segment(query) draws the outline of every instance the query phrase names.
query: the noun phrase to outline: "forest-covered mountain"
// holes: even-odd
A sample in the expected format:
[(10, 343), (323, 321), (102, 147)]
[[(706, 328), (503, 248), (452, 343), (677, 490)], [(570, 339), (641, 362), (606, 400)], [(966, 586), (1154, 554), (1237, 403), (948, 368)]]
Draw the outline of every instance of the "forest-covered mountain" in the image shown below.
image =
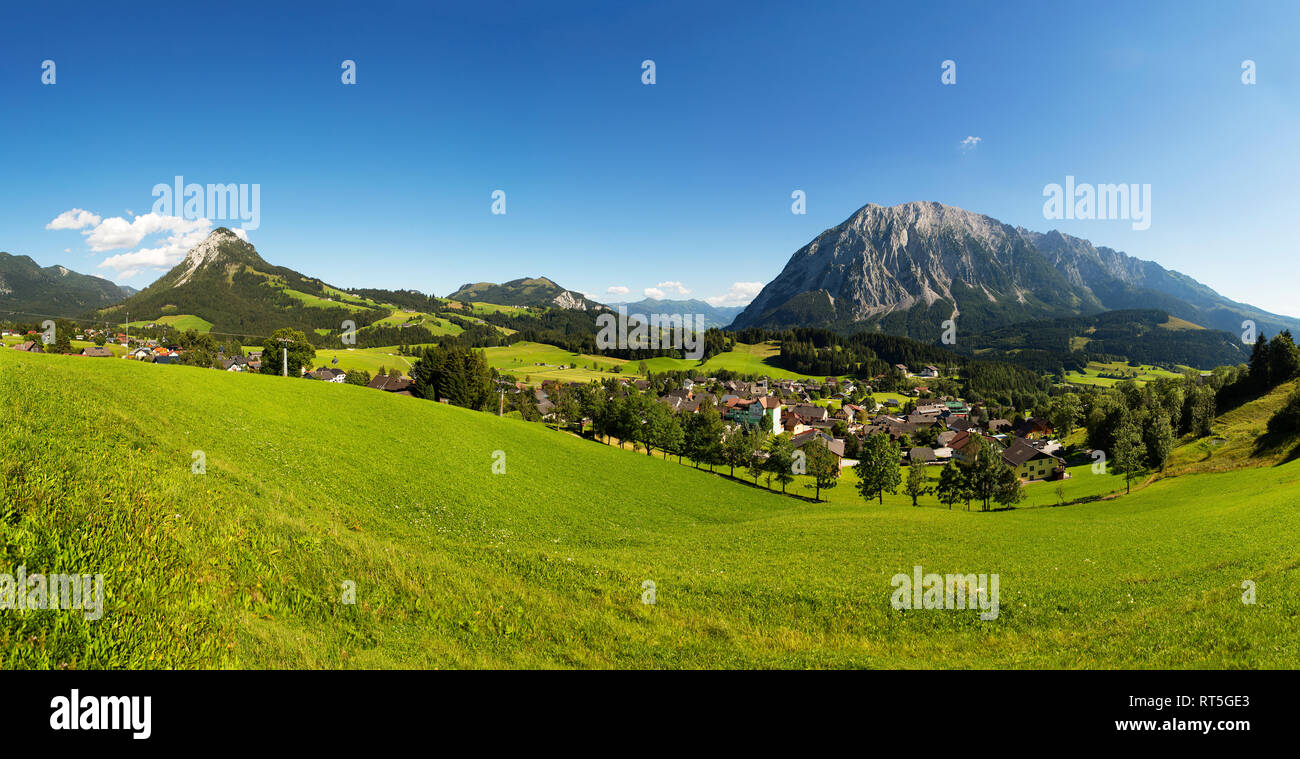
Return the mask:
[(534, 278), (522, 278), (499, 284), (487, 282), (465, 284), (447, 297), (453, 300), (491, 303), (501, 305), (554, 307), (577, 310), (602, 310), (606, 307), (591, 300), (579, 292), (565, 289), (546, 277)]
[(221, 226), (188, 253), (185, 259), (154, 283), (122, 302), (94, 313), (94, 319), (125, 320), (128, 313), (133, 321), (157, 319), (170, 314), (193, 314), (213, 323), (212, 332), (232, 335), (265, 336), (284, 326), (319, 335), (342, 333), (344, 320), (350, 320), (359, 328), (390, 315), (390, 310), (287, 268), (265, 262), (252, 245)]
[(1250, 347), (1233, 334), (1218, 330), (1206, 329), (1156, 309), (1110, 311), (1094, 315), (1025, 322), (970, 335), (959, 334), (954, 347), (961, 354), (1013, 362), (1039, 371), (1055, 373), (1062, 370), (1081, 369), (1091, 361), (1129, 360), (1144, 364), (1174, 366), (1181, 365), (1207, 370), (1219, 366), (1241, 364), (1249, 359)]
[(614, 302), (606, 304), (615, 310), (621, 306), (626, 308), (629, 314), (666, 314), (699, 315), (703, 317), (703, 327), (708, 328), (719, 328), (728, 326), (742, 310), (744, 306), (714, 306), (704, 301), (696, 299), (677, 300), (646, 298), (639, 301), (626, 303)]
[(62, 266), (41, 267), (31, 257), (0, 252), (0, 317), (18, 318), (27, 317), (69, 316), (122, 301), (130, 292), (130, 288), (125, 288), (103, 278), (78, 273)]

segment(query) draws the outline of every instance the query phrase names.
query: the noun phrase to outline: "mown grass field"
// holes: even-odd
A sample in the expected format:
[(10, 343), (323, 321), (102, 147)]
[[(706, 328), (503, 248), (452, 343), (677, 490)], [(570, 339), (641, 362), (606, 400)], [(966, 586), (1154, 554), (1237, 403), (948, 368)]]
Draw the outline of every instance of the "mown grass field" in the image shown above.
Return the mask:
[[(527, 374), (530, 383), (535, 385), (546, 379), (581, 382), (609, 378), (613, 367), (622, 367), (616, 376), (643, 377), (642, 364), (647, 372), (686, 371), (710, 377), (724, 368), (738, 373), (782, 379), (810, 378), (772, 365), (768, 361), (780, 351), (776, 343), (751, 345), (736, 344), (732, 351), (717, 355), (702, 363), (694, 360), (662, 357), (637, 361), (573, 353), (551, 345), (522, 341), (513, 345), (485, 349), (490, 365), (502, 372), (516, 375), (522, 381)], [(572, 363), (577, 363), (577, 368), (569, 368)]]
[[(408, 375), (411, 367), (416, 359), (411, 357), (398, 355), (397, 348), (393, 347), (337, 349), (325, 349), (316, 351), (313, 367), (318, 368), (326, 367), (339, 369), (344, 371), (357, 370), (369, 372), (373, 376), (381, 367), (389, 371), (396, 369), (403, 375)], [(338, 358), (338, 364), (333, 363), (334, 358)]]
[[(520, 341), (508, 346), (492, 347), (484, 349), (489, 365), (504, 374), (510, 374), (533, 385), (539, 385), (543, 380), (552, 379), (563, 382), (585, 382), (619, 376), (636, 376), (636, 363), (619, 359), (574, 353), (555, 346), (527, 341)], [(611, 372), (616, 367), (620, 368), (620, 374)], [(577, 364), (576, 368), (571, 368), (570, 364)]]
[(168, 325), (182, 331), (193, 329), (197, 332), (204, 333), (209, 332), (214, 324), (198, 316), (190, 314), (181, 315), (165, 315), (153, 320), (138, 320), (130, 323), (130, 327), (141, 328), (151, 324), (157, 324)]
[(713, 356), (703, 363), (688, 359), (656, 358), (645, 361), (650, 371), (660, 372), (667, 371), (696, 371), (705, 377), (724, 369), (743, 374), (764, 375), (774, 379), (804, 379), (809, 377), (776, 366), (771, 360), (779, 353), (779, 345), (776, 341), (758, 344), (751, 344), (736, 343), (731, 351)]
[(1123, 380), (1112, 377), (1102, 377), (1101, 374), (1122, 375), (1139, 383), (1149, 382), (1159, 378), (1175, 378), (1181, 375), (1154, 366), (1144, 365), (1133, 367), (1124, 362), (1108, 362), (1090, 362), (1083, 372), (1073, 371), (1066, 372), (1066, 381), (1071, 384), (1093, 386), (1110, 387)]
[[(0, 567), (105, 574), (105, 614), (97, 623), (58, 611), (0, 612), (0, 667), (1294, 667), (1300, 660), (1300, 533), (1300, 464), (1166, 478), (1129, 496), (1073, 506), (987, 513), (837, 501), (811, 505), (658, 458), (636, 454), (520, 422), (362, 388), (189, 368), (0, 351)], [(999, 573), (1000, 616), (981, 622), (977, 611), (893, 610), (890, 578), (919, 564), (928, 572)], [(1245, 579), (1257, 583), (1258, 604), (1240, 602)], [(356, 604), (341, 603), (344, 582), (356, 582)], [(645, 580), (656, 583), (656, 604), (641, 603)], [(205, 474), (192, 473), (195, 450), (206, 457)]]

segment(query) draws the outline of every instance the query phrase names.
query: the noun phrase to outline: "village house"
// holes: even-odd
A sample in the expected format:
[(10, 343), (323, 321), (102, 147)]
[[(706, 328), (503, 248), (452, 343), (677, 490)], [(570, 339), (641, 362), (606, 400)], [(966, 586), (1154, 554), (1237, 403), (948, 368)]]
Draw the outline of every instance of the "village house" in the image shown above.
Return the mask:
[(1016, 439), (1001, 454), (1003, 459), (1015, 472), (1018, 478), (1027, 481), (1054, 479), (1065, 475), (1064, 460), (1056, 455), (1048, 453), (1021, 439)]
[(833, 437), (819, 430), (810, 430), (792, 436), (792, 442), (796, 450), (801, 448), (816, 438), (820, 438), (826, 445), (831, 452), (838, 460), (842, 460), (844, 456), (844, 441)]
[(406, 396), (413, 396), (412, 388), (413, 384), (409, 378), (394, 374), (376, 376), (367, 386), (371, 388)]
[(997, 450), (1001, 449), (1000, 445), (974, 432), (967, 431), (961, 432), (952, 439), (948, 446), (953, 452), (952, 458), (959, 463), (966, 464), (973, 462), (981, 441), (986, 441)]
[(1029, 418), (1015, 425), (1013, 429), (1017, 437), (1022, 438), (1037, 438), (1050, 437), (1053, 433), (1053, 429), (1050, 423), (1041, 418)]

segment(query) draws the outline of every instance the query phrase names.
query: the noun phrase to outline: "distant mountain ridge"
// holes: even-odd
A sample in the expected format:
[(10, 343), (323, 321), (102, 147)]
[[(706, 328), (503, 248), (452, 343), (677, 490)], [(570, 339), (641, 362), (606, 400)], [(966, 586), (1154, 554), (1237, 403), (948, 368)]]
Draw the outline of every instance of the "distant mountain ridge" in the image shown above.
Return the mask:
[(696, 299), (677, 300), (647, 298), (634, 302), (613, 302), (605, 304), (616, 310), (621, 306), (626, 308), (629, 314), (641, 313), (645, 315), (660, 314), (702, 315), (705, 328), (720, 328), (728, 326), (744, 308), (743, 306), (714, 306), (704, 301)]
[(577, 310), (604, 310), (605, 306), (589, 299), (585, 295), (562, 287), (546, 277), (533, 278), (521, 278), (499, 284), (490, 282), (468, 283), (446, 297), (452, 300), (490, 303), (499, 305), (553, 307)]
[(1114, 309), (1157, 308), (1200, 325), (1240, 333), (1243, 319), (1253, 319), (1262, 330), (1300, 329), (1300, 320), (1231, 301), (1190, 277), (1059, 232), (1038, 233), (1011, 226), (990, 217), (934, 202), (915, 202), (888, 207), (868, 204), (794, 253), (784, 268), (733, 322), (730, 328), (820, 326), (842, 331), (877, 330), (930, 341), (940, 337), (944, 320), (955, 317), (963, 330), (984, 331), (1019, 322), (1086, 315)]
[(38, 316), (73, 316), (89, 309), (98, 308), (120, 302), (129, 295), (129, 290), (106, 279), (79, 273), (60, 265), (42, 267), (28, 256), (0, 252), (0, 316), (19, 319)]

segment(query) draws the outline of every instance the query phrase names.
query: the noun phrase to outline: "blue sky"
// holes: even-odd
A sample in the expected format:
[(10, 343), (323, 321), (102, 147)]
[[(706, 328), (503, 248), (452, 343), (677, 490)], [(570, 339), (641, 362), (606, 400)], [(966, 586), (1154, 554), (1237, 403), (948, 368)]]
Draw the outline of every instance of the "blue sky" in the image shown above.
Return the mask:
[[(196, 228), (176, 224), (135, 240), (144, 227), (132, 215), (150, 212), (153, 185), (173, 181), (260, 184), (260, 227), (247, 235), (266, 259), (345, 287), (415, 288), (444, 295), (464, 283), (543, 275), (604, 300), (637, 300), (648, 289), (739, 304), (778, 273), (796, 249), (864, 204), (934, 199), (1037, 230), (1056, 228), (1187, 273), (1230, 297), (1300, 317), (1295, 281), (1300, 216), (1297, 212), (1300, 6), (1289, 3), (1086, 3), (1045, 10), (1042, 3), (962, 3), (492, 3), (483, 8), (405, 3), (222, 4), (219, 13), (187, 4), (9, 3), (0, 11), (0, 160), (6, 197), (0, 205), (0, 249), (143, 287), (163, 272), (137, 262), (177, 260)], [(1047, 220), (1042, 188), (1069, 175), (1079, 182), (1151, 184), (1151, 226), (1139, 232), (1124, 220)], [(79, 229), (46, 229), (52, 219), (80, 208), (101, 219)], [(356, 60), (357, 84), (340, 83), (342, 60)], [(941, 61), (957, 63), (957, 84), (941, 85)], [(491, 192), (506, 191), (506, 215), (491, 214)], [(807, 194), (807, 214), (791, 214), (791, 191)], [(1243, 85), (1240, 65), (1255, 60), (1258, 83)], [(42, 85), (41, 61), (55, 61), (56, 84)], [(656, 84), (641, 84), (643, 59), (656, 63)]]

